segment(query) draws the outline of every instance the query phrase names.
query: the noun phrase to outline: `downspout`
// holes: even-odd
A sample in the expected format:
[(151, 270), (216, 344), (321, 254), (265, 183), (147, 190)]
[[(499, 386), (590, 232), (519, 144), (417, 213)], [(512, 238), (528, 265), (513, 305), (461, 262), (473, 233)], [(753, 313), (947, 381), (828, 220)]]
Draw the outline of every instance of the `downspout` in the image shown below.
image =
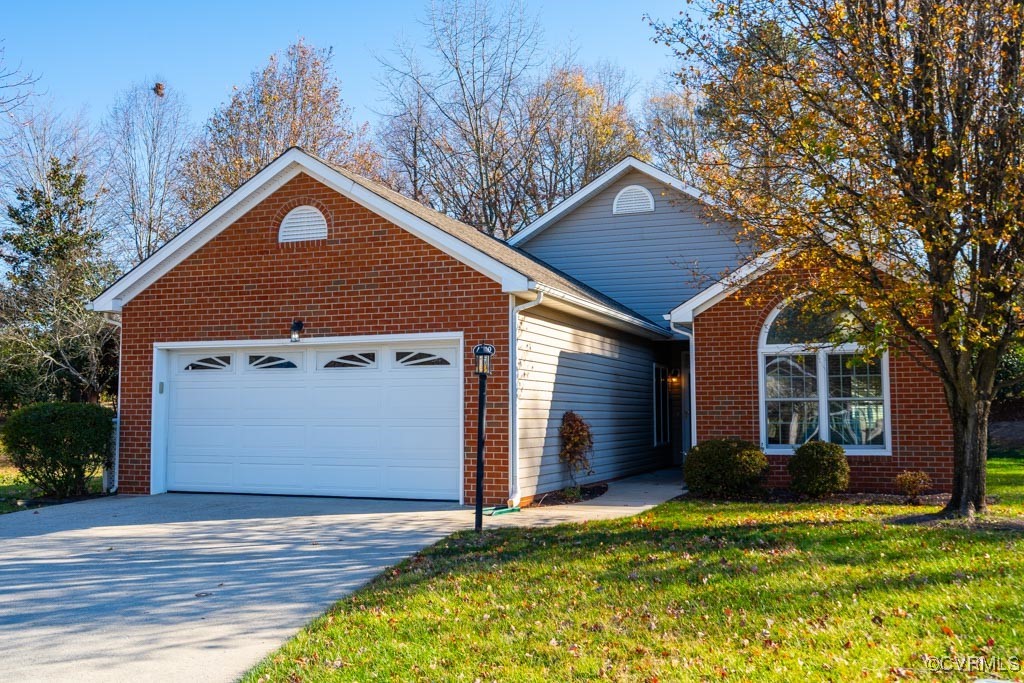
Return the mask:
[(685, 328), (677, 327), (677, 323), (670, 320), (669, 323), (671, 331), (682, 335), (688, 339), (689, 343), (689, 382), (690, 404), (691, 448), (697, 444), (697, 421), (696, 398), (695, 365), (695, 337), (693, 331)]
[(517, 338), (519, 314), (523, 311), (541, 304), (545, 295), (541, 290), (534, 300), (511, 308), (510, 317), (510, 412), (513, 421), (510, 438), (510, 491), (508, 503), (508, 507), (518, 507), (521, 501), (518, 466), (519, 462), (519, 414), (517, 397), (518, 391), (518, 377)]
[[(106, 492), (110, 494), (116, 494), (119, 486), (119, 467), (120, 433), (122, 368), (123, 362), (123, 353), (121, 353), (121, 338), (119, 334), (118, 375), (118, 398), (114, 428), (114, 454), (112, 478), (111, 484)], [(123, 330), (121, 323), (112, 313), (104, 313), (103, 316), (106, 322)]]

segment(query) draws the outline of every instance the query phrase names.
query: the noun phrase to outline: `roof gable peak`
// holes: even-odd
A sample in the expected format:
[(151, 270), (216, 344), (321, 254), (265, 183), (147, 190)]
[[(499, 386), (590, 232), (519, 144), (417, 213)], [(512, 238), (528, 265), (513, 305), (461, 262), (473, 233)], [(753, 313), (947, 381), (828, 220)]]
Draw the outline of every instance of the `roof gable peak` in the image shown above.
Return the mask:
[(703, 193), (651, 164), (641, 160), (634, 156), (627, 156), (608, 170), (579, 190), (562, 201), (550, 210), (519, 231), (508, 240), (511, 245), (521, 245), (594, 196), (631, 171), (637, 171), (704, 204), (710, 204), (709, 200)]

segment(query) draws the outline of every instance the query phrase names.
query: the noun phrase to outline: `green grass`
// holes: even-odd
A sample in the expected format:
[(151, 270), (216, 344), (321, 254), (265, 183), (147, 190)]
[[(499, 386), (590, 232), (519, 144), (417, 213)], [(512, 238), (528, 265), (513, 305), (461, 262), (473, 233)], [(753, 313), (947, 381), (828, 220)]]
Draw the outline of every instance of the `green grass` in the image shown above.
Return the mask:
[(17, 469), (6, 463), (0, 461), (0, 514), (17, 511), (24, 508), (19, 506), (16, 501), (33, 496), (33, 488), (21, 476)]
[[(790, 681), (795, 680), (891, 680), (910, 675), (931, 679), (925, 656), (968, 655), (1024, 659), (1024, 532), (954, 526), (925, 527), (892, 524), (892, 516), (926, 511), (922, 508), (820, 504), (763, 504), (674, 501), (636, 518), (538, 530), (510, 529), (457, 534), (392, 569), (333, 608), (244, 677), (246, 681), (407, 680), (483, 681), (658, 680)], [(992, 461), (991, 488), (1000, 498), (997, 514), (1024, 516), (1024, 460)], [(943, 680), (971, 680), (980, 676), (947, 673)]]
[[(38, 496), (38, 492), (29, 482), (25, 480), (15, 467), (4, 460), (0, 457), (0, 514), (8, 513), (26, 509), (25, 505), (19, 505), (18, 501), (34, 498)], [(100, 493), (102, 489), (102, 473), (89, 479), (88, 485), (90, 493)]]

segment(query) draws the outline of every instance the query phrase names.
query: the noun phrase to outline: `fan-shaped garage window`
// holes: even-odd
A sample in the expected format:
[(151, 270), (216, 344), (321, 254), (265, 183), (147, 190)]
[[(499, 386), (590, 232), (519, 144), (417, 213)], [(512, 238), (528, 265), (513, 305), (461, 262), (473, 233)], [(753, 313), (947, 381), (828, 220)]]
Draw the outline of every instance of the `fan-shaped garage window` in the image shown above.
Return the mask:
[(653, 195), (645, 187), (638, 185), (631, 185), (621, 190), (616, 196), (613, 203), (613, 214), (631, 214), (653, 212), (655, 208)]
[(231, 362), (231, 355), (221, 355), (219, 356), (214, 356), (198, 358), (188, 363), (184, 367), (185, 371), (222, 370), (230, 368)]
[(352, 353), (332, 356), (321, 366), (326, 369), (345, 368), (371, 368), (376, 366), (376, 354), (373, 352), (363, 352), (359, 353)]
[(273, 355), (253, 354), (248, 356), (248, 363), (250, 368), (256, 370), (281, 369), (296, 369), (297, 365), (294, 361), (283, 357)]
[(414, 366), (451, 366), (450, 361), (437, 353), (421, 351), (399, 351), (395, 353), (395, 360), (401, 366), (411, 367)]
[(325, 217), (315, 206), (303, 205), (293, 209), (283, 218), (279, 231), (279, 242), (283, 243), (327, 239), (327, 223)]

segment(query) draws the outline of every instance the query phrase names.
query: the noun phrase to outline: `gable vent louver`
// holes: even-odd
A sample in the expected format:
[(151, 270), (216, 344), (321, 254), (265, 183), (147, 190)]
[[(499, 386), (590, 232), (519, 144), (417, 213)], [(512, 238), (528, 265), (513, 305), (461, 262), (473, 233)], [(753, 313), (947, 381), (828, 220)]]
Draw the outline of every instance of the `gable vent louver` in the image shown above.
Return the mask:
[(327, 223), (323, 214), (314, 206), (304, 205), (292, 209), (282, 220), (279, 231), (279, 243), (327, 239)]
[(652, 212), (654, 211), (654, 199), (650, 191), (639, 185), (631, 185), (621, 190), (616, 196), (613, 203), (613, 214), (630, 214)]

